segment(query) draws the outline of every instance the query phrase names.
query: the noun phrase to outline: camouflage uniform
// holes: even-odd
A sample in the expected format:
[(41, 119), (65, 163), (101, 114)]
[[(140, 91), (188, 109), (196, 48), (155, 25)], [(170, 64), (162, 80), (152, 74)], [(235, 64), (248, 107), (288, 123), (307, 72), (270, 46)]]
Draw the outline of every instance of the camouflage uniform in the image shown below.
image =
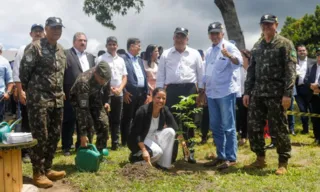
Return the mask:
[(245, 83), (245, 95), (250, 95), (250, 99), (248, 113), (248, 131), (251, 148), (251, 150), (257, 154), (257, 156), (265, 156), (265, 149), (264, 132), (265, 120), (268, 119), (274, 130), (277, 142), (277, 152), (279, 155), (279, 162), (286, 163), (291, 155), (291, 146), (287, 124), (286, 112), (282, 106), (282, 96), (292, 97), (294, 84), (296, 75), (295, 71), (296, 63), (296, 53), (293, 45), (291, 41), (279, 35), (277, 33), (270, 43), (266, 42), (263, 37), (255, 44), (252, 50), (252, 58), (248, 69), (246, 82)]
[(96, 67), (95, 67), (79, 75), (76, 81), (70, 91), (70, 100), (75, 110), (76, 114), (77, 123), (79, 127), (80, 132), (80, 136), (87, 136), (89, 131), (90, 131), (93, 123), (97, 136), (97, 141), (96, 146), (99, 151), (106, 147), (108, 136), (109, 123), (107, 114), (104, 107), (104, 103), (108, 103), (108, 97), (110, 90), (110, 86), (109, 82), (106, 86), (100, 86), (95, 79), (94, 74)]
[(62, 122), (64, 94), (63, 89), (63, 80), (66, 63), (66, 57), (62, 46), (58, 44), (54, 46), (49, 44), (46, 38), (30, 43), (26, 49), (23, 57), (21, 61), (20, 72), (20, 78), (23, 90), (26, 90), (29, 122), (30, 127), (33, 138), (38, 139), (38, 144), (29, 151), (34, 173), (44, 173), (51, 169), (52, 163), (60, 136), (60, 131)]

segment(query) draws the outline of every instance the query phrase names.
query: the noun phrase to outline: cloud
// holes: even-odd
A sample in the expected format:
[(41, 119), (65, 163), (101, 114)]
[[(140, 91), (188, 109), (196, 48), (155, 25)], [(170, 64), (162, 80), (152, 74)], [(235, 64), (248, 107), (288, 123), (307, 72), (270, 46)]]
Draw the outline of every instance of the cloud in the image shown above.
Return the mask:
[[(27, 0), (2, 0), (0, 11), (1, 22), (0, 35), (0, 41), (6, 49), (19, 47), (30, 42), (29, 34), (32, 23), (44, 23), (47, 18), (51, 16), (56, 16), (61, 17), (65, 26), (62, 37), (59, 41), (66, 49), (72, 47), (72, 38), (75, 32), (80, 31), (86, 33), (88, 40), (88, 51), (96, 54), (100, 49), (104, 49), (106, 38), (112, 35), (118, 38), (120, 48), (125, 48), (127, 38), (132, 37), (137, 37), (141, 39), (143, 49), (149, 44), (157, 44), (169, 48), (172, 44), (173, 31), (176, 27), (181, 26), (189, 29), (190, 33), (189, 43), (191, 47), (205, 49), (211, 44), (207, 36), (207, 28), (208, 24), (214, 21), (222, 21), (221, 13), (214, 3), (214, 0), (145, 0), (145, 6), (139, 15), (131, 10), (127, 16), (116, 16), (114, 19), (117, 29), (113, 31), (104, 27), (96, 21), (94, 17), (88, 17), (82, 10), (83, 0)], [(306, 1), (296, 0), (235, 0), (236, 7), (242, 29), (244, 32), (247, 48), (251, 48), (260, 35), (259, 20), (261, 16), (266, 13), (272, 13), (278, 16), (281, 28), (286, 16), (301, 17), (306, 13), (313, 14), (319, 0), (310, 0)]]

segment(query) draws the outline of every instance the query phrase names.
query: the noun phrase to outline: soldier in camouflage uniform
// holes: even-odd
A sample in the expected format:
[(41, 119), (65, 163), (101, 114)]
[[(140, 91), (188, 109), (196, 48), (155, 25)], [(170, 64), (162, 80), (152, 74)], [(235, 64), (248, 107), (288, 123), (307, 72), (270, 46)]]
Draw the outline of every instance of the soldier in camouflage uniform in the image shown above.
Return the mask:
[(22, 87), (26, 92), (29, 123), (33, 138), (38, 139), (38, 144), (30, 150), (30, 156), (33, 168), (33, 181), (36, 186), (43, 188), (51, 187), (53, 185), (52, 180), (57, 180), (62, 178), (66, 175), (65, 171), (55, 171), (51, 169), (54, 156), (60, 136), (61, 124), (62, 124), (63, 106), (64, 95), (63, 90), (63, 80), (66, 63), (66, 57), (62, 46), (56, 42), (61, 37), (63, 24), (60, 18), (51, 17), (47, 19), (45, 28), (46, 34), (46, 38), (35, 41), (28, 45), (21, 61), (20, 72), (19, 76), (21, 81)]
[(286, 111), (290, 105), (296, 76), (296, 51), (291, 41), (276, 33), (276, 29), (278, 25), (277, 17), (273, 15), (263, 15), (260, 21), (263, 37), (256, 42), (252, 50), (252, 56), (250, 65), (248, 69), (245, 85), (245, 95), (243, 99), (244, 105), (248, 107), (248, 130), (251, 149), (257, 156), (257, 160), (246, 167), (251, 168), (263, 168), (266, 166), (265, 155), (264, 127), (266, 118), (271, 123), (275, 133), (277, 144), (277, 152), (279, 156), (279, 166), (275, 174), (281, 175), (287, 173), (287, 166), (291, 151), (291, 146), (287, 124), (287, 120)]
[(109, 65), (104, 61), (100, 61), (97, 66), (79, 75), (76, 81), (72, 87), (70, 91), (70, 100), (75, 110), (77, 123), (79, 127), (81, 139), (81, 146), (84, 147), (87, 145), (88, 140), (87, 136), (93, 121), (94, 126), (97, 136), (97, 149), (101, 152), (103, 148), (107, 148), (106, 147), (108, 136), (109, 123), (108, 118), (106, 111), (109, 109), (108, 98), (110, 91), (110, 87), (111, 71)]

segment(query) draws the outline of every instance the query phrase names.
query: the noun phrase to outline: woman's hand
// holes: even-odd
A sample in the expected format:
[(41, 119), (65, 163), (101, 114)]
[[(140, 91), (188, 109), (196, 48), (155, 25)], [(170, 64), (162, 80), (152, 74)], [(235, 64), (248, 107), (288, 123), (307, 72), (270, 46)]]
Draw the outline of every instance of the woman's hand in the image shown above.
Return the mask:
[(152, 166), (149, 153), (147, 150), (143, 150), (145, 151), (142, 151), (142, 156), (145, 161), (151, 166)]

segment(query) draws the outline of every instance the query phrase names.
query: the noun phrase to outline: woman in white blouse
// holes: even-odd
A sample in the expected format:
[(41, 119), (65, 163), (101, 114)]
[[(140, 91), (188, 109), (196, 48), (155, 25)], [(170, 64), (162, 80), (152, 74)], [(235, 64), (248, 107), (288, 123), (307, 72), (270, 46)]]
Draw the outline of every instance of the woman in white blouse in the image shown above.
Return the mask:
[(144, 68), (146, 72), (147, 76), (148, 87), (150, 91), (149, 95), (145, 103), (148, 103), (152, 101), (152, 93), (156, 86), (156, 76), (158, 69), (158, 57), (159, 55), (158, 46), (152, 44), (148, 46), (145, 53)]

